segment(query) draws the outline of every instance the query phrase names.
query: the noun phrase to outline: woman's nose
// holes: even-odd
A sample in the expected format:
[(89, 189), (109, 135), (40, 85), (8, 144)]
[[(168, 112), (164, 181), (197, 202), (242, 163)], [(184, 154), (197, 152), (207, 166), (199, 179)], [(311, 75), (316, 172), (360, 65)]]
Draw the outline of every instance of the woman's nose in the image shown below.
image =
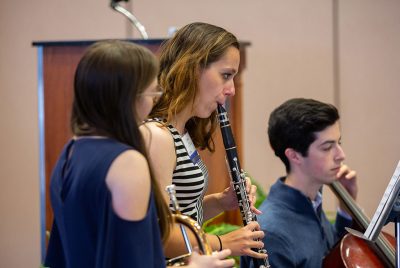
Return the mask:
[(230, 96), (234, 96), (235, 94), (235, 86), (233, 82), (233, 80), (224, 90), (224, 95)]

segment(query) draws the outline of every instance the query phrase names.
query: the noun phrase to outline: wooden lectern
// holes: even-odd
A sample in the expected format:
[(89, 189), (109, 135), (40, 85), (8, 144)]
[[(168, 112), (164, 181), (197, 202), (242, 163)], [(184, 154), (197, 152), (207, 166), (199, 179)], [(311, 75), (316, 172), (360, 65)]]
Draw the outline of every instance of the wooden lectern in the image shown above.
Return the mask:
[[(73, 80), (76, 67), (86, 48), (97, 40), (81, 41), (43, 42), (33, 42), (33, 46), (37, 47), (38, 53), (38, 107), (39, 113), (40, 159), (41, 221), (41, 234), (42, 260), (44, 258), (47, 241), (46, 233), (51, 230), (53, 216), (49, 196), (49, 181), (53, 168), (64, 145), (72, 136), (69, 125), (73, 94)], [(209, 170), (210, 178), (208, 189), (208, 193), (219, 192), (226, 188), (230, 182), (225, 161), (225, 153), (219, 129), (215, 134), (216, 152), (212, 154), (207, 151), (200, 152), (202, 158)], [(229, 115), (238, 149), (239, 156), (243, 166), (242, 127), (242, 89), (241, 74), (246, 64), (245, 50), (249, 43), (241, 42), (241, 61), (239, 71), (235, 79), (236, 94), (234, 98), (229, 99)], [(146, 40), (125, 40), (145, 46), (157, 55), (158, 50), (164, 39), (150, 39)], [(238, 210), (231, 213), (226, 213), (216, 221), (240, 225), (242, 221)]]

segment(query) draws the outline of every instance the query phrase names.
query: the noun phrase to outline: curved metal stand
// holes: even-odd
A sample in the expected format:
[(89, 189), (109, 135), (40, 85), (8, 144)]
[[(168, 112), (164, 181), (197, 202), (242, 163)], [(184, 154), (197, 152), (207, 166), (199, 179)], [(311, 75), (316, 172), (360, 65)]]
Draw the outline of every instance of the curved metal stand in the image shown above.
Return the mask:
[(123, 7), (120, 5), (119, 5), (117, 1), (111, 1), (110, 6), (116, 11), (124, 15), (140, 33), (143, 39), (148, 39), (148, 35), (145, 29), (145, 28), (138, 20), (135, 16)]

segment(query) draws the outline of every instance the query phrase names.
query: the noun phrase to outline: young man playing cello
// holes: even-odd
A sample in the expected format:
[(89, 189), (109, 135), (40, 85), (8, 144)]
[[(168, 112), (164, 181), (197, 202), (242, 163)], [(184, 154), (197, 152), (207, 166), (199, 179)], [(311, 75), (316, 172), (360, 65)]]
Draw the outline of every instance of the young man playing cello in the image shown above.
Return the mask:
[[(355, 200), (357, 194), (356, 173), (343, 163), (345, 155), (341, 145), (341, 135), (338, 110), (332, 105), (309, 99), (296, 98), (287, 101), (274, 110), (270, 116), (268, 130), (270, 144), (275, 153), (284, 163), (287, 173), (285, 177), (279, 178), (271, 188), (267, 198), (259, 209), (264, 213), (259, 216), (260, 225), (265, 234), (265, 246), (268, 252), (271, 267), (305, 267), (309, 268), (321, 267), (323, 259), (328, 252), (345, 233), (345, 227), (350, 226), (352, 222), (351, 217), (339, 207), (334, 226), (330, 223), (322, 209), (322, 186), (338, 180)], [(241, 267), (251, 267), (249, 260), (243, 257)]]

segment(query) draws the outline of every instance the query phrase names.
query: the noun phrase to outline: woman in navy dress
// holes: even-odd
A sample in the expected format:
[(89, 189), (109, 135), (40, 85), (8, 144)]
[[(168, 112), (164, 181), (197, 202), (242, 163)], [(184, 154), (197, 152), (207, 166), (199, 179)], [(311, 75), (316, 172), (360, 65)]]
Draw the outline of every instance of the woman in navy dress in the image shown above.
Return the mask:
[[(148, 163), (139, 128), (139, 124), (146, 118), (156, 100), (162, 93), (159, 89), (156, 77), (158, 72), (158, 61), (148, 49), (131, 43), (119, 41), (104, 41), (93, 44), (87, 51), (79, 63), (75, 74), (74, 87), (74, 100), (72, 109), (71, 126), (73, 137), (65, 146), (53, 171), (51, 182), (51, 201), (54, 213), (54, 220), (45, 262), (45, 266), (54, 268), (63, 267), (165, 267), (165, 260), (162, 243), (168, 236), (171, 224), (170, 212), (164, 201), (159, 187), (152, 175), (152, 170)], [(193, 255), (189, 267), (228, 267), (232, 265), (232, 260), (223, 260), (231, 252), (223, 251), (209, 256)]]

